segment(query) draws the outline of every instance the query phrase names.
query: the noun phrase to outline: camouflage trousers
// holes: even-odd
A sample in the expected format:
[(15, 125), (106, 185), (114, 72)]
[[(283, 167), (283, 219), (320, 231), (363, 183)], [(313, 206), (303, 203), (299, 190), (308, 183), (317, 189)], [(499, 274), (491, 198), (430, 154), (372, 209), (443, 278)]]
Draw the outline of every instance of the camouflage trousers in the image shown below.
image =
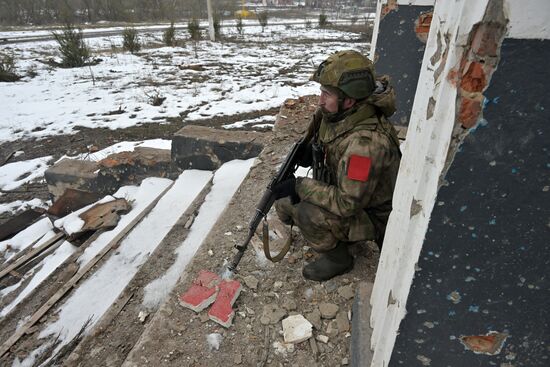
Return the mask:
[(298, 227), (306, 240), (311, 246), (315, 250), (319, 252), (325, 252), (335, 248), (338, 242), (355, 242), (376, 239), (376, 231), (373, 223), (366, 212), (362, 211), (354, 216), (344, 218), (336, 215), (320, 207), (305, 201), (302, 201), (293, 205), (289, 197), (286, 197), (275, 202), (275, 207), (277, 214), (282, 222), (286, 224), (292, 223)]

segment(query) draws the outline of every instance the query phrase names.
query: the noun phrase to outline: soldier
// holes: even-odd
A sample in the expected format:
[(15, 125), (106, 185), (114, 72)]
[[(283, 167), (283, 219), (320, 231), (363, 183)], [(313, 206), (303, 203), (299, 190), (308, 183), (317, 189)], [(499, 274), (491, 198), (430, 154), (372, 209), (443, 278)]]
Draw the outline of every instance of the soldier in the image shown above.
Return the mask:
[(349, 50), (335, 53), (323, 61), (310, 79), (320, 83), (321, 93), (316, 111), (304, 137), (308, 143), (301, 160), (301, 166), (312, 166), (313, 178), (292, 178), (282, 182), (272, 189), (277, 199), (275, 206), (279, 217), (286, 224), (296, 225), (314, 250), (322, 254), (317, 260), (305, 266), (302, 271), (304, 277), (311, 280), (323, 281), (352, 270), (353, 258), (348, 251), (348, 244), (355, 242), (369, 240), (375, 241), (381, 248), (388, 218), (392, 208), (392, 197), (401, 155), (396, 131), (387, 119), (395, 110), (395, 96), (386, 76), (375, 79), (373, 63), (358, 52)]

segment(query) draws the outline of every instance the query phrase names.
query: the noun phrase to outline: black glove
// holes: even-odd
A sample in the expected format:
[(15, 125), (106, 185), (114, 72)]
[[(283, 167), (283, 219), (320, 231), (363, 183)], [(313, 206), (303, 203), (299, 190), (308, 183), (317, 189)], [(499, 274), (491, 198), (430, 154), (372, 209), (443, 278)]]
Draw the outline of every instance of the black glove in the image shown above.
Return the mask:
[(299, 153), (299, 159), (298, 164), (303, 167), (311, 167), (313, 162), (313, 156), (312, 145), (310, 141), (309, 143), (304, 146), (303, 147)]
[(291, 202), (294, 204), (299, 203), (300, 199), (296, 191), (296, 177), (291, 177), (273, 186), (272, 189), (275, 199), (280, 199), (285, 197), (290, 196)]

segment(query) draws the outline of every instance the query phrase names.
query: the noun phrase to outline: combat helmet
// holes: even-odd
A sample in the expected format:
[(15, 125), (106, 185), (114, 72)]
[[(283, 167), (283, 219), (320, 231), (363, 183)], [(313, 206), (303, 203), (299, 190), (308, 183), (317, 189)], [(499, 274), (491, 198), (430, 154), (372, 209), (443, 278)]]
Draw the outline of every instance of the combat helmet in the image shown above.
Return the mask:
[(371, 95), (375, 89), (374, 65), (371, 61), (360, 53), (354, 50), (338, 51), (333, 54), (320, 64), (315, 72), (310, 79), (319, 83), (323, 86), (337, 88), (343, 92), (346, 96), (359, 100), (365, 99)]

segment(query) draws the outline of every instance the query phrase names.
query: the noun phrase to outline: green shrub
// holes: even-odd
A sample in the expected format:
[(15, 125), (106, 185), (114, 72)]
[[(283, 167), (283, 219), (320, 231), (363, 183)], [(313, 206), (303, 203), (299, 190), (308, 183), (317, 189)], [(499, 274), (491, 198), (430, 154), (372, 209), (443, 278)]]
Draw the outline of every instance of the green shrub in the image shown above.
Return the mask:
[(141, 47), (141, 44), (139, 39), (137, 30), (135, 28), (129, 27), (131, 28), (125, 28), (123, 32), (123, 49), (133, 54), (140, 51)]
[(258, 18), (258, 20), (262, 28), (262, 32), (264, 32), (264, 30), (268, 23), (268, 12), (266, 11), (261, 11), (263, 12), (259, 12), (257, 16)]
[(6, 55), (0, 54), (0, 82), (11, 82), (19, 80), (21, 78), (15, 72), (15, 61), (13, 55), (4, 54)]
[(199, 21), (197, 19), (193, 18), (188, 23), (187, 28), (189, 33), (192, 40), (196, 41), (200, 39), (201, 37), (201, 33)]
[(312, 26), (311, 22), (310, 20), (306, 20), (305, 23), (305, 27), (306, 29), (310, 29)]
[(326, 14), (322, 13), (319, 16), (319, 27), (322, 28), (326, 27), (328, 24), (328, 18)]
[(242, 35), (243, 31), (243, 22), (241, 17), (238, 17), (236, 23), (236, 28), (239, 34)]
[(163, 41), (166, 45), (171, 47), (176, 46), (177, 42), (176, 41), (175, 35), (176, 31), (174, 24), (172, 21), (170, 27), (165, 30), (163, 34)]
[(76, 30), (69, 22), (65, 27), (62, 33), (52, 32), (52, 35), (59, 45), (59, 50), (62, 55), (62, 61), (61, 66), (66, 67), (80, 67), (85, 65), (90, 56), (90, 51), (83, 39), (82, 30), (80, 29)]

